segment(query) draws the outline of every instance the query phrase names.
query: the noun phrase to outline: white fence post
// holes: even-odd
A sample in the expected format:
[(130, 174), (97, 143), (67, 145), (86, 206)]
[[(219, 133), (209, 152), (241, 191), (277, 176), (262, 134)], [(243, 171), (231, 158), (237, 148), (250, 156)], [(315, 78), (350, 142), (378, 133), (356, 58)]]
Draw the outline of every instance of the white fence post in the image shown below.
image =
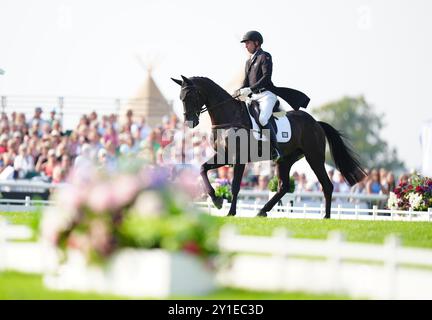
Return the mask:
[(25, 196), (25, 207), (29, 207), (30, 205), (30, 196)]
[(255, 213), (259, 210), (258, 203), (259, 205), (257, 198), (254, 203), (254, 211)]
[(328, 259), (330, 265), (330, 269), (332, 273), (332, 279), (331, 288), (335, 293), (340, 292), (341, 288), (341, 281), (340, 277), (342, 264), (342, 258), (340, 254), (340, 246), (344, 243), (345, 237), (341, 232), (337, 231), (331, 231), (328, 236), (327, 243), (330, 248)]
[(337, 208), (337, 212), (338, 220), (342, 219), (341, 218), (341, 204), (338, 204)]
[(378, 207), (377, 205), (373, 205), (372, 213), (373, 215), (373, 220), (375, 221), (376, 219)]
[(355, 206), (355, 217), (357, 221), (359, 219), (358, 215), (359, 215), (358, 209), (359, 211), (359, 206), (357, 203)]
[(431, 221), (432, 209), (432, 208), (428, 208), (428, 221), (430, 222)]
[(324, 205), (322, 202), (320, 205), (320, 218), (323, 218), (325, 214), (324, 209)]
[(307, 213), (306, 207), (307, 209), (307, 205), (305, 202), (303, 205), (303, 218), (306, 218), (306, 211)]
[(387, 291), (387, 299), (396, 299), (398, 295), (397, 292), (398, 288), (397, 283), (398, 279), (397, 278), (397, 267), (398, 269), (397, 252), (398, 248), (400, 245), (400, 240), (397, 236), (393, 235), (389, 235), (385, 240), (385, 248), (384, 246), (385, 254), (385, 264), (387, 271), (388, 278)]
[(7, 228), (6, 224), (6, 220), (1, 217), (0, 218), (0, 271), (1, 271), (6, 268), (6, 240), (7, 242), (6, 236), (7, 238), (6, 232), (7, 232), (6, 228)]
[(285, 266), (286, 266), (287, 255), (284, 254), (283, 251), (286, 246), (286, 241), (289, 236), (289, 232), (284, 228), (278, 228), (273, 231), (272, 240), (281, 248), (280, 253), (275, 253), (274, 256), (278, 277), (276, 278), (278, 282), (274, 285), (281, 291), (285, 290), (286, 276), (286, 270)]
[(412, 217), (413, 209), (411, 206), (409, 209), (409, 221), (412, 221)]

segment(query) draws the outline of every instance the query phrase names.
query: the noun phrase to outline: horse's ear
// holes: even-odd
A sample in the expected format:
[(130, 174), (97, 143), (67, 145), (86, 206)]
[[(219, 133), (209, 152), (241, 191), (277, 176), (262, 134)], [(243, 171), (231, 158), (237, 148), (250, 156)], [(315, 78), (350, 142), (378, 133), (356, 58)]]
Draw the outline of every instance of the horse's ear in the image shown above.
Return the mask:
[(178, 80), (178, 79), (171, 78), (171, 80), (172, 80), (176, 83), (181, 86), (182, 84), (182, 80)]
[(192, 81), (184, 76), (182, 74), (181, 76), (185, 84), (186, 83), (188, 85), (193, 85)]

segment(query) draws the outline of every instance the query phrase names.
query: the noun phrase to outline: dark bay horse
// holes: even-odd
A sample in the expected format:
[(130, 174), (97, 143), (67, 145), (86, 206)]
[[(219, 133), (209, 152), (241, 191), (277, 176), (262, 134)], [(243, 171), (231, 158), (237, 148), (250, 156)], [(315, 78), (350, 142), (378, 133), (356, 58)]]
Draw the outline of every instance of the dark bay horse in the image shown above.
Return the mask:
[[(343, 135), (327, 123), (317, 121), (310, 115), (303, 111), (291, 111), (286, 113), (291, 125), (292, 135), (287, 143), (278, 143), (284, 157), (276, 164), (279, 181), (278, 192), (267, 202), (259, 212), (258, 216), (266, 217), (268, 213), (289, 190), (289, 177), (291, 166), (304, 156), (321, 183), (325, 199), (325, 218), (330, 218), (333, 185), (327, 174), (324, 164), (325, 160), (326, 136), (329, 143), (331, 153), (337, 168), (351, 186), (362, 180), (366, 175), (360, 164), (356, 155), (343, 140)], [(234, 98), (227, 92), (211, 80), (204, 77), (195, 77), (187, 78), (182, 75), (182, 80), (171, 79), (181, 86), (180, 98), (183, 103), (185, 120), (191, 129), (199, 124), (199, 117), (202, 112), (208, 111), (212, 122), (212, 129), (229, 129), (234, 132), (241, 129), (248, 129), (248, 144), (254, 138), (250, 130), (252, 126), (245, 103)], [(229, 162), (226, 144), (220, 148), (220, 140), (215, 140), (215, 146), (216, 154), (201, 166), (200, 174), (204, 182), (205, 187), (215, 206), (220, 209), (224, 199), (216, 196), (215, 191), (211, 185), (207, 175), (207, 171), (229, 164), (233, 164), (234, 172), (232, 184), (232, 202), (228, 215), (232, 216), (236, 215), (236, 204), (242, 178), (246, 163), (254, 160), (249, 156), (246, 161), (240, 161), (237, 152), (234, 162)], [(218, 157), (218, 153), (221, 149), (225, 151), (224, 157)], [(260, 162), (271, 158), (261, 158)]]

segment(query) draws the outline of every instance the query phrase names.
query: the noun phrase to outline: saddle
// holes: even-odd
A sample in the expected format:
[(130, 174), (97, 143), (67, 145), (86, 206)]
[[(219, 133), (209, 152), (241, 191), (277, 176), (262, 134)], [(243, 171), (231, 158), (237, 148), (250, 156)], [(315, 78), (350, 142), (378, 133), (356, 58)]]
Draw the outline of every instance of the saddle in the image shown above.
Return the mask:
[[(257, 124), (261, 130), (263, 129), (261, 124), (259, 121), (260, 108), (259, 107), (259, 102), (255, 100), (252, 100), (250, 104), (248, 105), (249, 111), (252, 116)], [(278, 129), (275, 121), (275, 117), (276, 116), (272, 115), (269, 120), (270, 124), (272, 125), (275, 130), (276, 134)], [(276, 102), (273, 108), (273, 113), (281, 111), (280, 107), (280, 103), (277, 99)]]

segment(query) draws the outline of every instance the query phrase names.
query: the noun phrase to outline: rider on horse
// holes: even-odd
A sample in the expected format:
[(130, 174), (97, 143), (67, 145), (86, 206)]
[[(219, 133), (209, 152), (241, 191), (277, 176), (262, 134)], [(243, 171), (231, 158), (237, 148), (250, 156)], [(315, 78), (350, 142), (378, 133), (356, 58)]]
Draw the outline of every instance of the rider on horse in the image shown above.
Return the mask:
[(251, 58), (246, 61), (245, 76), (242, 86), (239, 91), (241, 96), (245, 97), (249, 97), (259, 103), (260, 110), (259, 121), (263, 129), (268, 129), (262, 132), (270, 132), (270, 142), (272, 149), (272, 159), (277, 162), (281, 160), (281, 152), (278, 146), (276, 135), (276, 131), (271, 124), (269, 120), (272, 115), (273, 108), (277, 100), (276, 94), (272, 92), (274, 86), (271, 80), (272, 70), (272, 59), (270, 54), (262, 50), (261, 46), (263, 42), (263, 37), (258, 31), (249, 31), (242, 38), (241, 43), (245, 43), (246, 50), (251, 54)]

